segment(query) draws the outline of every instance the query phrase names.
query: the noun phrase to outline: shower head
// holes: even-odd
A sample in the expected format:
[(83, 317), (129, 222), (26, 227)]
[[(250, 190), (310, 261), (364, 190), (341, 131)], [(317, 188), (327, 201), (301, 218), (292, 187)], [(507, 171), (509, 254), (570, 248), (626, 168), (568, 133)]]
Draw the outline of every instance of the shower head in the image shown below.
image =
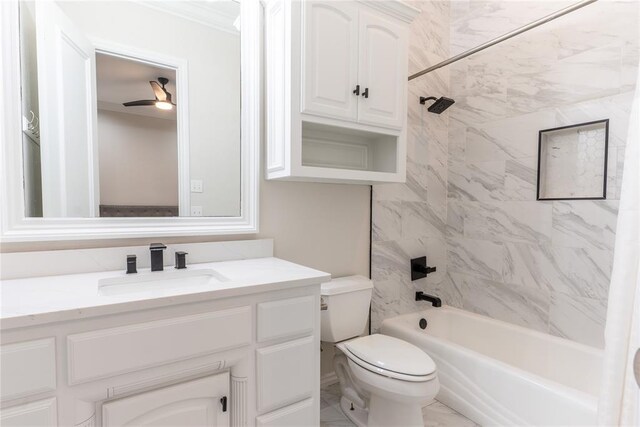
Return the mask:
[(433, 113), (440, 114), (456, 102), (452, 99), (446, 97), (442, 97), (438, 99), (434, 97), (420, 97), (420, 104), (425, 105), (426, 101), (431, 100), (436, 100), (433, 104), (428, 107), (428, 111)]

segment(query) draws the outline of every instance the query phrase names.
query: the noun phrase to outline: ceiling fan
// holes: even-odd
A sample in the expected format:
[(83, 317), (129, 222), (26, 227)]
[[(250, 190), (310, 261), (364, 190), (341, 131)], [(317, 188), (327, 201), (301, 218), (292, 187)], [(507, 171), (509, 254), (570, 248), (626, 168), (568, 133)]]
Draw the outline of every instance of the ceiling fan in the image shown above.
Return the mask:
[(176, 105), (172, 101), (172, 95), (165, 89), (165, 85), (169, 82), (169, 79), (162, 77), (158, 77), (158, 81), (149, 81), (150, 84), (154, 92), (156, 100), (141, 100), (122, 103), (125, 107), (138, 106), (155, 106), (160, 109), (165, 110), (171, 110)]

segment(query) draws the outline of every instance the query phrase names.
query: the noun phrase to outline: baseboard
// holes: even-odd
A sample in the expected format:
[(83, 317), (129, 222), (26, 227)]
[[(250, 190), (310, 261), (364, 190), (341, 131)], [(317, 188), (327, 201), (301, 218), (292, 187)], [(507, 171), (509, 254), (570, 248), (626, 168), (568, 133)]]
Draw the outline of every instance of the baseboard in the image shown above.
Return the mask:
[(338, 380), (337, 376), (335, 372), (330, 372), (330, 373), (323, 375), (320, 379), (320, 387), (323, 388), (327, 387), (338, 382)]

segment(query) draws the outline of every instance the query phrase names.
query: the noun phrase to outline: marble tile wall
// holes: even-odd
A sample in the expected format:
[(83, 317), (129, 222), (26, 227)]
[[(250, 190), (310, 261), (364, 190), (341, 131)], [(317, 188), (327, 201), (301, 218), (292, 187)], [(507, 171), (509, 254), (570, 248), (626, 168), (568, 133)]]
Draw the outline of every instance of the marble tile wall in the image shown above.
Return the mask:
[[(420, 309), (425, 304), (413, 302), (416, 289), (439, 294), (447, 304), (591, 345), (602, 346), (625, 143), (639, 54), (638, 2), (614, 1), (599, 2), (454, 64), (410, 82), (407, 184), (374, 185), (373, 218), (372, 275), (375, 285), (372, 306), (372, 327), (375, 332), (384, 318)], [(423, 11), (412, 27), (410, 57), (411, 73), (569, 5), (574, 0), (560, 1), (457, 0), (449, 2), (412, 2)], [(607, 200), (536, 202), (537, 130), (596, 120), (610, 118)], [(457, 102), (442, 115), (430, 114), (417, 102), (420, 95), (453, 97)], [(429, 265), (437, 265), (438, 273), (412, 283), (409, 276), (409, 259), (427, 254)]]
[[(446, 276), (447, 185), (449, 121), (448, 114), (437, 115), (427, 112), (427, 108), (419, 104), (419, 96), (449, 96), (449, 70), (445, 68), (430, 74), (428, 78), (417, 79), (409, 82), (408, 111), (408, 139), (407, 180), (405, 184), (374, 185), (373, 193), (372, 276), (375, 286), (372, 301), (372, 329), (377, 330), (382, 319), (398, 314), (415, 311), (421, 306), (413, 301), (416, 290), (431, 288), (435, 293)], [(449, 25), (450, 3), (446, 1), (412, 1), (408, 2), (423, 11), (411, 26), (409, 74), (413, 73), (447, 58), (449, 54)], [(437, 265), (438, 271), (426, 280), (412, 283), (409, 274), (409, 259), (429, 255), (429, 265)]]
[[(636, 75), (638, 60), (638, 3), (630, 1), (599, 2), (452, 65), (449, 70), (451, 91), (456, 103), (449, 112), (448, 191), (446, 241), (448, 262), (443, 294), (456, 296), (447, 302), (479, 313), (595, 346), (602, 346), (609, 280), (611, 273), (619, 192), (624, 160), (624, 149), (634, 87), (629, 76)], [(536, 202), (537, 130), (596, 120), (610, 118), (609, 152), (607, 200)], [(512, 2), (500, 1), (452, 1), (450, 43), (452, 53), (459, 52), (565, 6), (566, 2)]]

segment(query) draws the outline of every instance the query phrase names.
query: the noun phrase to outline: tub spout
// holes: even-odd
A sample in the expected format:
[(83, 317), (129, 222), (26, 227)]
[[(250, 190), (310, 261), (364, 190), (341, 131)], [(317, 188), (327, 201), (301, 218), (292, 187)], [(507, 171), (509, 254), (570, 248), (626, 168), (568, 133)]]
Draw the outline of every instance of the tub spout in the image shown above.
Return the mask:
[(440, 298), (438, 297), (427, 294), (421, 291), (417, 291), (416, 293), (415, 300), (418, 301), (427, 301), (431, 303), (434, 307), (441, 307), (442, 303)]

